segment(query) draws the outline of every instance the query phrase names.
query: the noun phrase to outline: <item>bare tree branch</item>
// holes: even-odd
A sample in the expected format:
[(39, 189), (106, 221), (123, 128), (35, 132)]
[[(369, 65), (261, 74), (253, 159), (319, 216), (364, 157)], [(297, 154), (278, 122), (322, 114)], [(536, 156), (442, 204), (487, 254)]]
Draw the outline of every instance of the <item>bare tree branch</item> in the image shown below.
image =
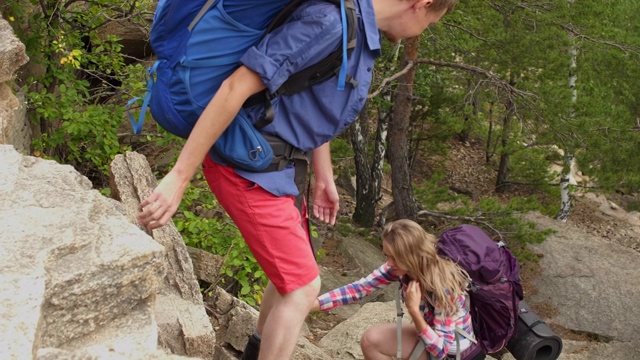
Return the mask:
[(405, 68), (391, 76), (383, 80), (377, 90), (368, 95), (368, 99), (372, 98), (380, 94), (388, 83), (398, 78), (407, 72), (416, 64), (427, 64), (440, 67), (446, 67), (461, 70), (478, 75), (484, 76), (488, 82), (493, 84), (502, 89), (509, 95), (515, 95), (524, 98), (539, 98), (536, 94), (518, 89), (511, 85), (509, 83), (490, 71), (471, 65), (447, 62), (429, 59), (418, 59), (415, 61), (409, 61)]
[(490, 40), (479, 36), (470, 30), (459, 25), (444, 21), (441, 23), (446, 26), (454, 28), (466, 33), (475, 38), (483, 42), (488, 43), (489, 41)]
[(406, 73), (414, 66), (413, 62), (409, 61), (409, 62), (405, 67), (405, 68), (390, 77), (384, 79), (376, 91), (370, 94), (367, 98), (370, 99), (380, 94), (388, 83), (400, 77)]
[(581, 33), (578, 29), (571, 25), (560, 25), (561, 28), (570, 33), (576, 38), (584, 39), (591, 42), (605, 45), (613, 47), (618, 49), (628, 54), (629, 53), (640, 55), (640, 49), (637, 47), (620, 44), (610, 41), (601, 39), (597, 39), (586, 35)]
[(420, 210), (417, 215), (419, 218), (421, 215), (425, 215), (452, 220), (462, 220), (475, 223), (484, 225), (491, 230), (497, 235), (499, 236), (500, 240), (504, 240), (502, 233), (493, 227), (487, 222), (483, 220), (485, 217), (470, 217), (454, 215), (450, 215), (442, 213), (434, 212), (427, 210)]
[(417, 59), (415, 63), (423, 64), (427, 64), (440, 67), (446, 67), (461, 70), (483, 76), (491, 83), (506, 91), (509, 94), (511, 94), (525, 98), (537, 98), (537, 95), (533, 93), (520, 90), (509, 84), (509, 82), (504, 80), (500, 77), (490, 71), (471, 65), (447, 62), (430, 59)]

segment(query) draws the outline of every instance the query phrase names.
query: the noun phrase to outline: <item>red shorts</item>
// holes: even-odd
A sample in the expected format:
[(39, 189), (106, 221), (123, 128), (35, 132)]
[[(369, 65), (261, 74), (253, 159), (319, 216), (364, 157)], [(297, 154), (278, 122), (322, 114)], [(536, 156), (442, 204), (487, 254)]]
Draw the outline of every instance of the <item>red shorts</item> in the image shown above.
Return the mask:
[(265, 190), (257, 184), (238, 175), (231, 167), (218, 164), (207, 155), (203, 163), (203, 173), (212, 191), (221, 205), (233, 220), (239, 229), (253, 255), (280, 294), (285, 294), (307, 285), (320, 274), (313, 252), (306, 228), (292, 196), (276, 196)]

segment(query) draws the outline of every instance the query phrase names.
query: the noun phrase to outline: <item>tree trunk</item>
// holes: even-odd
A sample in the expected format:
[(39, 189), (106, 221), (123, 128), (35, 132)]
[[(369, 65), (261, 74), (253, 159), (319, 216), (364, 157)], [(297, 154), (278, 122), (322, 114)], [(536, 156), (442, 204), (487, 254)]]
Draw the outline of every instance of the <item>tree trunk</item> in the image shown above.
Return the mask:
[[(503, 121), (501, 143), (501, 153), (495, 189), (495, 193), (504, 193), (507, 189), (508, 168), (510, 156), (509, 149), (511, 117), (514, 111), (514, 104), (511, 98), (507, 98), (506, 111)], [(512, 79), (509, 83), (513, 86), (516, 82)]]
[(471, 124), (473, 120), (477, 120), (479, 101), (477, 93), (473, 90), (475, 85), (470, 79), (467, 84), (468, 90), (471, 94), (471, 99), (470, 104), (473, 110), (470, 115), (468, 111), (464, 111), (464, 117), (463, 121), (464, 125), (463, 129), (458, 135), (459, 139), (463, 144), (469, 141), (471, 134)]
[(384, 141), (386, 137), (387, 125), (385, 119), (379, 118), (377, 122), (376, 136), (373, 151), (373, 159), (369, 161), (367, 146), (366, 146), (370, 139), (368, 111), (366, 104), (360, 114), (359, 120), (354, 123), (350, 129), (351, 141), (354, 152), (356, 175), (356, 206), (352, 217), (355, 222), (364, 227), (372, 227), (375, 221), (376, 207), (380, 197), (385, 149), (385, 145)]
[[(561, 206), (559, 213), (555, 217), (555, 219), (565, 222), (568, 220), (571, 208), (571, 197), (569, 183), (570, 185), (571, 174), (574, 157), (572, 153), (568, 148), (565, 152), (563, 171), (560, 182)], [(576, 72), (577, 68), (577, 48), (575, 42), (575, 37), (569, 32), (568, 34), (571, 45), (569, 52), (570, 56), (569, 83), (569, 88), (572, 94), (570, 108), (570, 117), (573, 119), (575, 115), (575, 105), (577, 101), (577, 90), (576, 88), (577, 76)], [(573, 5), (574, 0), (569, 0), (569, 6)]]
[[(388, 149), (388, 158), (391, 166), (392, 188), (396, 217), (417, 220), (418, 205), (412, 191), (411, 180), (408, 159), (408, 131), (410, 120), (415, 73), (415, 67), (412, 67), (409, 71), (399, 78), (397, 90), (394, 100), (392, 118), (389, 126)], [(419, 37), (405, 39), (403, 68), (409, 61), (416, 60), (419, 46)]]
[(560, 181), (561, 199), (561, 207), (559, 213), (555, 217), (555, 219), (565, 222), (568, 220), (571, 208), (571, 201), (570, 190), (569, 186), (571, 181), (571, 169), (573, 160), (573, 156), (565, 156), (565, 164), (562, 176)]
[(485, 162), (488, 166), (494, 154), (493, 148), (492, 150), (493, 126), (493, 109), (494, 103), (490, 101), (489, 106), (489, 117), (488, 121), (489, 125), (488, 127), (486, 147), (485, 154)]

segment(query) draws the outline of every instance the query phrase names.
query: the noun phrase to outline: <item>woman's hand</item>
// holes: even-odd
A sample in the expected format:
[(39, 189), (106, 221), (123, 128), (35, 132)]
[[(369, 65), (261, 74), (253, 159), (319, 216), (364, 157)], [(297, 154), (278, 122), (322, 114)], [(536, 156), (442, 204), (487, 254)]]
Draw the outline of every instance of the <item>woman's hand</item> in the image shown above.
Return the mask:
[(313, 303), (311, 308), (310, 311), (320, 311), (320, 304), (318, 299), (316, 298)]
[(415, 327), (418, 334), (422, 333), (429, 325), (425, 321), (423, 313), (420, 311), (420, 307), (422, 296), (420, 286), (418, 282), (414, 280), (409, 282), (405, 291), (405, 304), (410, 315), (413, 321)]
[(420, 313), (420, 306), (422, 295), (419, 283), (414, 280), (409, 282), (405, 291), (405, 304), (408, 310), (412, 317), (415, 315)]
[(188, 184), (189, 180), (181, 179), (172, 170), (165, 176), (153, 192), (140, 204), (139, 208), (140, 212), (137, 217), (138, 223), (148, 230), (156, 229), (165, 225), (175, 213), (182, 199), (183, 194)]

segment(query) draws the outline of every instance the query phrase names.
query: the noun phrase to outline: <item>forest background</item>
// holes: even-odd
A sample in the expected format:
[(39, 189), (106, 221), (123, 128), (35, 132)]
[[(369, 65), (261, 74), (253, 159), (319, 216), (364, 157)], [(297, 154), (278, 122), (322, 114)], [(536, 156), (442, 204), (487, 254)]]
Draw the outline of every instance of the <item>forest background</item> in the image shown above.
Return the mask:
[[(377, 63), (368, 103), (355, 123), (331, 145), (338, 182), (354, 204), (336, 228), (376, 240), (380, 226), (392, 218), (414, 218), (435, 232), (465, 222), (482, 226), (492, 237), (505, 239), (523, 263), (537, 259), (525, 249), (526, 243), (543, 241), (548, 234), (517, 216), (533, 209), (562, 221), (571, 216), (572, 192), (591, 191), (607, 194), (637, 194), (640, 184), (640, 14), (637, 1), (553, 0), (490, 0), (482, 1), (460, 0), (455, 10), (419, 38), (408, 39), (398, 45), (383, 43), (383, 58)], [(175, 160), (184, 140), (171, 136), (148, 120), (142, 134), (133, 136), (126, 111), (126, 102), (145, 93), (145, 68), (153, 62), (153, 53), (147, 42), (156, 2), (148, 0), (38, 0), (0, 0), (0, 10), (24, 43), (31, 62), (16, 79), (16, 90), (25, 93), (34, 134), (31, 154), (72, 165), (108, 197), (109, 164), (115, 155), (131, 150), (146, 154), (159, 179)], [(201, 176), (196, 176), (173, 220), (188, 244), (226, 257), (221, 279), (234, 294), (253, 305), (259, 304), (266, 277), (250, 255), (234, 225), (220, 209)], [(491, 192), (481, 193), (445, 182), (445, 165), (451, 150), (464, 143), (482, 151), (483, 168), (495, 175)], [(114, 28), (129, 27), (140, 31), (140, 42), (130, 45), (114, 34)], [(571, 169), (577, 167), (589, 181), (573, 186)], [(624, 203), (627, 211), (640, 210), (640, 200)], [(393, 202), (381, 202), (387, 193)]]

